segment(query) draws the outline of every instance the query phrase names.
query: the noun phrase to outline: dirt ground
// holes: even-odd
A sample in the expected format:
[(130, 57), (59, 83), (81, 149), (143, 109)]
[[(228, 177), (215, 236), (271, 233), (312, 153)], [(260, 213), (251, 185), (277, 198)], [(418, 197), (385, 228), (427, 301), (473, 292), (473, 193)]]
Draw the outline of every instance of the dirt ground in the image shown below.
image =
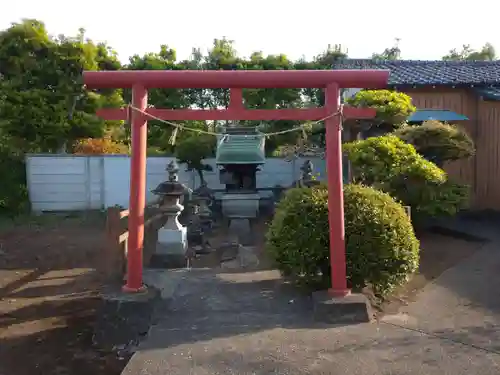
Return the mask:
[(98, 293), (102, 284), (100, 276), (94, 270), (98, 264), (104, 236), (104, 217), (98, 214), (88, 214), (84, 216), (70, 217), (52, 216), (20, 220), (16, 223), (4, 223), (0, 228), (0, 375), (67, 375), (111, 375), (120, 374), (128, 358), (119, 359), (115, 354), (102, 352), (91, 346), (92, 330), (96, 310), (99, 305)]

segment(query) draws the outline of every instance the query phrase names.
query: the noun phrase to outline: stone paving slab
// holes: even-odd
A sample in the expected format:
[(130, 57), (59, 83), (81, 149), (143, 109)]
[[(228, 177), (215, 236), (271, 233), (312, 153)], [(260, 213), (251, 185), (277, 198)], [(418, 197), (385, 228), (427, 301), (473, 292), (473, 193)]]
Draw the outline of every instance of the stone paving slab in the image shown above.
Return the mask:
[(159, 291), (160, 295), (163, 300), (167, 301), (171, 300), (179, 285), (186, 277), (190, 270), (184, 269), (160, 269), (146, 268), (143, 275), (144, 282), (148, 287), (152, 287)]
[(487, 244), (475, 254), (454, 267), (446, 271), (432, 283), (428, 284), (419, 294), (416, 301), (400, 309), (400, 314), (384, 317), (384, 321), (409, 328), (437, 334), (443, 337), (500, 352), (500, 299), (498, 295), (500, 288), (500, 244), (495, 241)]
[[(381, 375), (443, 375), (498, 374), (500, 370), (500, 355), (487, 352), (422, 334), (385, 325), (372, 324), (339, 328), (301, 329), (275, 328), (211, 339), (210, 335), (197, 337), (197, 342), (180, 343), (172, 346), (144, 349), (137, 353), (124, 371), (125, 375), (155, 375), (178, 374), (204, 375), (227, 374), (249, 375), (280, 374)], [(180, 335), (180, 332), (164, 332), (165, 335)]]
[(278, 271), (231, 272), (227, 271), (201, 270), (194, 269), (184, 274), (184, 278), (179, 283), (173, 300), (169, 308), (171, 312), (179, 312), (190, 315), (217, 315), (220, 311), (243, 312), (259, 311), (290, 312), (297, 311), (299, 304), (303, 310), (308, 307), (310, 296), (300, 296), (292, 286), (284, 283), (281, 279)]

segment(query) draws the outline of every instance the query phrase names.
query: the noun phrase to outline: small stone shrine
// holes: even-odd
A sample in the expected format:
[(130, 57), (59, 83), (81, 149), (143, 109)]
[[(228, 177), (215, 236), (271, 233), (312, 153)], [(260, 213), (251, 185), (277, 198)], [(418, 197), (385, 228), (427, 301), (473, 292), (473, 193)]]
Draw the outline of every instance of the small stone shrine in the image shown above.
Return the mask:
[(171, 268), (184, 267), (186, 264), (186, 255), (188, 246), (187, 241), (187, 228), (179, 222), (179, 216), (184, 208), (180, 203), (181, 197), (185, 195), (188, 189), (187, 187), (178, 181), (178, 175), (179, 167), (175, 161), (171, 161), (168, 165), (166, 169), (168, 173), (168, 180), (159, 184), (152, 192), (159, 197), (158, 202), (159, 209), (168, 217), (166, 223), (158, 232), (158, 239), (156, 249), (154, 256), (156, 264), (161, 264), (166, 267)]
[(258, 216), (260, 196), (257, 190), (256, 174), (259, 170), (259, 166), (265, 164), (265, 136), (255, 128), (247, 127), (242, 127), (230, 126), (225, 129), (225, 132), (218, 137), (218, 144), (216, 152), (216, 163), (220, 169), (220, 182), (225, 185), (225, 191), (221, 197), (222, 205), (222, 214), (227, 219), (253, 219)]

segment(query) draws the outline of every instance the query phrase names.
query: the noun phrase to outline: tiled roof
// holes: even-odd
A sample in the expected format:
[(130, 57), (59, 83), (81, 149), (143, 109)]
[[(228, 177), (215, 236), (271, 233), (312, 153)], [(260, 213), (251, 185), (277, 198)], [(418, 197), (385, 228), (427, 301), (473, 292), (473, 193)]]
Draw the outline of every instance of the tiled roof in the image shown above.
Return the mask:
[(476, 92), (486, 100), (500, 100), (500, 87), (486, 87), (482, 88), (476, 88)]
[(449, 86), (456, 85), (474, 85), (483, 86), (500, 85), (500, 61), (435, 61), (401, 60), (394, 61), (386, 60), (356, 59), (346, 59), (335, 63), (333, 69), (386, 69), (390, 70), (389, 86), (408, 85), (418, 86), (427, 85), (445, 85)]

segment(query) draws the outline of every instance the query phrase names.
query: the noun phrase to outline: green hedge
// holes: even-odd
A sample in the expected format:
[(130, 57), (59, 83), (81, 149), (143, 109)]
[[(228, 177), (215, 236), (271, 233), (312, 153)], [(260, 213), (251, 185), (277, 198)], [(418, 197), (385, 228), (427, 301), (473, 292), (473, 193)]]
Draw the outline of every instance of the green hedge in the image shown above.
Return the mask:
[[(414, 233), (413, 227), (402, 206), (387, 194), (372, 188), (359, 185), (346, 185), (344, 191), (347, 273), (350, 286), (354, 288), (362, 288), (370, 284), (376, 294), (383, 295), (404, 282), (418, 268), (419, 252), (419, 243)], [(324, 185), (313, 188), (296, 188), (288, 191), (278, 205), (275, 215), (266, 235), (266, 249), (280, 271), (300, 285), (314, 289), (327, 288), (330, 284), (329, 241), (328, 209), (327, 205), (328, 194)]]

